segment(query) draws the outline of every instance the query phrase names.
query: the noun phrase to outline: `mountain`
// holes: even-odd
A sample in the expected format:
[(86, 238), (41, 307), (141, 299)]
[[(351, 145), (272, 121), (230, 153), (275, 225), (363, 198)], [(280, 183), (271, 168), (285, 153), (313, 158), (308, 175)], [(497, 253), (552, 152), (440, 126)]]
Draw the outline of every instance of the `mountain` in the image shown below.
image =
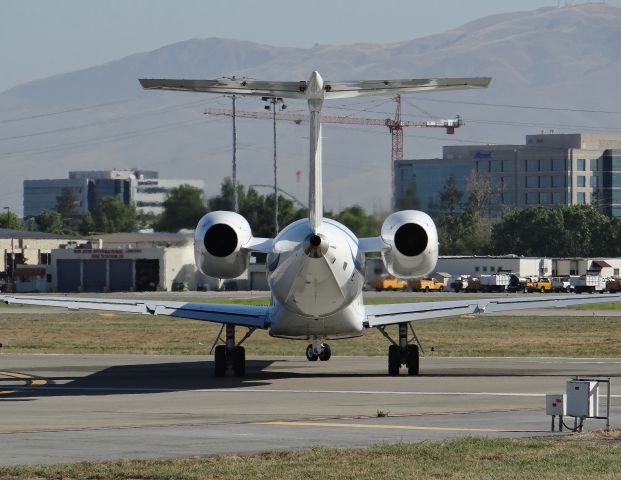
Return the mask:
[[(158, 169), (163, 177), (205, 178), (208, 196), (217, 192), (221, 179), (230, 173), (231, 133), (230, 118), (203, 116), (204, 108), (230, 106), (230, 99), (209, 95), (141, 91), (137, 77), (210, 78), (233, 75), (264, 79), (303, 80), (315, 69), (328, 79), (410, 78), (444, 76), (493, 76), (489, 90), (409, 95), (404, 99), (403, 114), (406, 120), (449, 118), (461, 113), (467, 123), (452, 137), (434, 129), (408, 129), (405, 136), (405, 158), (439, 157), (444, 143), (523, 143), (524, 135), (552, 129), (565, 133), (581, 131), (620, 131), (621, 97), (617, 91), (621, 68), (621, 9), (605, 4), (590, 4), (503, 14), (483, 18), (447, 32), (393, 44), (318, 45), (308, 49), (277, 47), (221, 38), (193, 39), (93, 67), (24, 84), (0, 94), (0, 156), (5, 174), (0, 177), (0, 199), (14, 211), (21, 211), (21, 184), (24, 179), (64, 177), (69, 169), (94, 169), (130, 167)], [(324, 125), (324, 177), (327, 208), (338, 209), (356, 202), (373, 209), (387, 208), (390, 194), (390, 135), (383, 127)], [(272, 126), (270, 121), (239, 120), (238, 129), (240, 182), (247, 184), (272, 184)], [(306, 202), (308, 127), (280, 121), (278, 125), (279, 186)], [(391, 99), (374, 98), (330, 103), (330, 114), (385, 118), (393, 114), (395, 106)], [(259, 99), (239, 98), (238, 109), (263, 111)], [(305, 110), (303, 103), (291, 102), (289, 110)], [(303, 172), (299, 184), (297, 170)]]

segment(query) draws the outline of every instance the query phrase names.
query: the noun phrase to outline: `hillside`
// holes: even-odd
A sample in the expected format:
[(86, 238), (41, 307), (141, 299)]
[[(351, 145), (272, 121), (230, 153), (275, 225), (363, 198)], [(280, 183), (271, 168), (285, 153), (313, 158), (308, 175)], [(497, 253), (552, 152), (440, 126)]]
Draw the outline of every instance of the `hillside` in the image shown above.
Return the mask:
[[(489, 90), (407, 96), (403, 107), (405, 120), (462, 115), (467, 123), (452, 138), (436, 130), (406, 130), (405, 153), (408, 158), (441, 156), (441, 146), (450, 142), (523, 143), (524, 135), (554, 128), (558, 132), (603, 130), (619, 131), (620, 114), (589, 113), (579, 110), (621, 112), (621, 98), (616, 89), (621, 73), (621, 9), (603, 3), (511, 13), (483, 18), (447, 32), (395, 44), (318, 45), (309, 49), (275, 47), (237, 40), (214, 38), (188, 40), (84, 70), (30, 82), (0, 94), (0, 156), (5, 174), (0, 177), (1, 200), (13, 210), (21, 211), (21, 182), (27, 178), (63, 177), (69, 169), (88, 169), (132, 166), (159, 170), (164, 177), (205, 177), (209, 195), (216, 192), (222, 177), (229, 174), (231, 151), (230, 119), (203, 115), (204, 108), (229, 106), (230, 100), (218, 96), (140, 91), (137, 77), (211, 78), (234, 75), (265, 79), (305, 80), (311, 70), (319, 70), (326, 79), (455, 76), (493, 76)], [(375, 209), (388, 206), (390, 137), (384, 128), (327, 125), (324, 130), (325, 187), (327, 208), (337, 209), (356, 202)], [(239, 169), (241, 183), (271, 184), (272, 139), (270, 121), (239, 121)], [(279, 183), (289, 192), (306, 201), (307, 127), (283, 122), (279, 124)], [(390, 99), (376, 99), (337, 101), (329, 113), (386, 118), (395, 110)], [(262, 110), (261, 102), (255, 99), (240, 99), (238, 109)], [(497, 105), (553, 107), (575, 111), (526, 108), (505, 108)], [(290, 110), (304, 109), (304, 104), (290, 103)], [(303, 171), (301, 184), (296, 183), (296, 170)]]

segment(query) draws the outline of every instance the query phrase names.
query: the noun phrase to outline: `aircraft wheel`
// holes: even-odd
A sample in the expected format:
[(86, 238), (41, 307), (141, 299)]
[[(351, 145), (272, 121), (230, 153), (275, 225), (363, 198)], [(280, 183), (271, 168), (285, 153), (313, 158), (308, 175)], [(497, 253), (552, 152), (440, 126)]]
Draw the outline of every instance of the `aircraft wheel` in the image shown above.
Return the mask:
[(319, 359), (322, 361), (327, 361), (330, 359), (331, 355), (331, 349), (329, 345), (330, 344), (323, 344), (323, 348), (319, 354)]
[(408, 345), (406, 363), (408, 370), (408, 375), (413, 376), (419, 374), (419, 349), (417, 345)]
[(226, 372), (226, 345), (219, 345), (215, 347), (214, 362), (214, 373), (216, 377), (224, 377)]
[(317, 361), (319, 357), (319, 355), (314, 352), (312, 343), (307, 346), (306, 352), (306, 356), (309, 361)]
[(390, 345), (388, 352), (388, 374), (391, 376), (398, 376), (401, 365), (400, 350), (399, 345)]
[(233, 352), (233, 369), (235, 377), (245, 377), (245, 370), (246, 366), (245, 361), (245, 347), (239, 346), (234, 348)]

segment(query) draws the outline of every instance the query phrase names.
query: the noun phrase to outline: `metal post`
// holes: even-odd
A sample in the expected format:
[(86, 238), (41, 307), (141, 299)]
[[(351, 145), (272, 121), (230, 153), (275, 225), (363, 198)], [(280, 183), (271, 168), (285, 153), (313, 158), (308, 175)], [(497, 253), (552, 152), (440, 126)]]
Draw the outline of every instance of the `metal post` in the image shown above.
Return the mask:
[(273, 158), (274, 180), (274, 215), (275, 235), (279, 233), (278, 214), (279, 205), (278, 198), (277, 173), (277, 147), (276, 124), (276, 107), (278, 99), (274, 98), (272, 99), (273, 117)]
[(236, 151), (237, 140), (236, 133), (236, 96), (232, 94), (232, 119), (233, 141), (232, 179), (233, 189), (233, 208), (234, 212), (239, 212), (238, 196), (237, 187), (237, 174)]

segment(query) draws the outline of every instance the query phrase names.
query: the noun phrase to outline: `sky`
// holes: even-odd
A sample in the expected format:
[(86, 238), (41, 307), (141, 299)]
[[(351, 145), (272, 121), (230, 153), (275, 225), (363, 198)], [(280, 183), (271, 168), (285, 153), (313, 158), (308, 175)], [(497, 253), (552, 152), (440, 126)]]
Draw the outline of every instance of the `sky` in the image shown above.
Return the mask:
[[(192, 38), (223, 37), (280, 46), (311, 47), (315, 44), (348, 44), (360, 42), (393, 43), (442, 32), (487, 15), (586, 2), (573, 0), (454, 0), (431, 1), (415, 0), (392, 0), (388, 2), (365, 0), (242, 0), (228, 1), (190, 0), (0, 0), (0, 92), (25, 82), (97, 65), (135, 53), (153, 50), (162, 46)], [(607, 0), (607, 3), (621, 7), (621, 0)]]

